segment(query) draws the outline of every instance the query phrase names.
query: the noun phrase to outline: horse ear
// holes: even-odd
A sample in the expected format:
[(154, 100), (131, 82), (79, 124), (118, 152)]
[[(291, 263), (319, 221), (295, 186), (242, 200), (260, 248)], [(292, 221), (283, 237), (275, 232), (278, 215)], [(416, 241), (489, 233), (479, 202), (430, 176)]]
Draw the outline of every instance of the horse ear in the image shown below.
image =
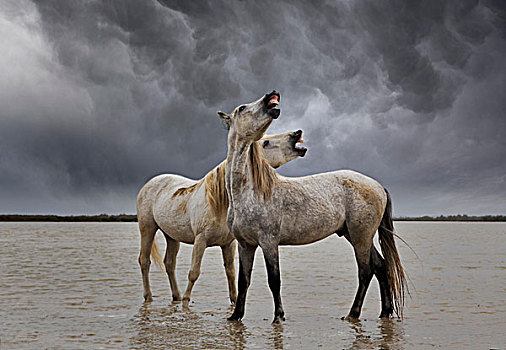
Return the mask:
[(231, 117), (230, 115), (221, 111), (218, 111), (217, 114), (222, 120), (229, 121)]
[(224, 127), (226, 130), (230, 130), (230, 121), (231, 117), (230, 115), (225, 113), (221, 111), (218, 111), (217, 114), (221, 119)]

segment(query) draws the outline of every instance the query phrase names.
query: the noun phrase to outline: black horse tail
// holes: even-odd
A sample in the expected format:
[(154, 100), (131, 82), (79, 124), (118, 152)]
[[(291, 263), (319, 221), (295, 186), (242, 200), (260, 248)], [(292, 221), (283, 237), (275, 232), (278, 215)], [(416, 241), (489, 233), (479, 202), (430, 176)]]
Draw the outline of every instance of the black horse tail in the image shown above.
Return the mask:
[(405, 300), (405, 294), (409, 292), (405, 272), (401, 262), (394, 238), (395, 235), (392, 218), (392, 204), (391, 197), (388, 191), (385, 189), (387, 196), (387, 204), (378, 230), (381, 249), (386, 265), (389, 288), (388, 292), (393, 303), (393, 308), (398, 317), (402, 317)]

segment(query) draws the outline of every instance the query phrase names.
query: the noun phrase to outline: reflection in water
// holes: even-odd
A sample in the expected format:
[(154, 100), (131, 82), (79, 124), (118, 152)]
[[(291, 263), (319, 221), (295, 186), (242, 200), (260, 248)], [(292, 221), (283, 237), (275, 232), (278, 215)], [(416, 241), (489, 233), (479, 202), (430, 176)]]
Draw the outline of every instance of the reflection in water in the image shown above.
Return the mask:
[(182, 349), (186, 348), (241, 349), (245, 348), (248, 331), (242, 322), (230, 322), (211, 311), (205, 312), (198, 312), (180, 305), (172, 305), (159, 307), (144, 303), (133, 318), (132, 327), (135, 331), (130, 339), (130, 348), (143, 348), (158, 349), (175, 348)]
[(406, 344), (404, 337), (404, 332), (403, 323), (398, 321), (397, 319), (379, 319), (377, 322), (377, 330), (372, 330), (372, 332), (364, 328), (361, 322), (359, 321), (350, 322), (350, 328), (355, 335), (355, 339), (349, 349), (365, 349), (374, 348), (387, 350), (394, 349), (403, 349)]
[(142, 348), (162, 349), (165, 345), (165, 341), (167, 334), (172, 334), (172, 329), (169, 327), (165, 327), (165, 323), (163, 319), (169, 318), (176, 313), (177, 307), (155, 308), (148, 303), (143, 303), (143, 305), (139, 308), (138, 313), (134, 315), (133, 319), (134, 323), (132, 326), (134, 329), (133, 335), (130, 339), (130, 345), (133, 349), (137, 347)]
[(271, 331), (272, 331), (270, 336), (269, 338), (272, 342), (272, 346), (269, 348), (275, 348), (273, 349), (279, 350), (284, 348), (283, 339), (283, 325), (281, 324), (273, 324), (272, 327)]
[(350, 347), (350, 349), (360, 349), (369, 347), (372, 343), (370, 338), (372, 337), (366, 333), (364, 330), (360, 321), (347, 321), (350, 322), (350, 327), (355, 336), (355, 339)]
[(241, 322), (226, 322), (226, 327), (229, 333), (229, 338), (232, 344), (233, 344), (233, 348), (237, 350), (241, 350), (245, 348), (246, 344), (246, 339), (245, 334), (247, 330), (246, 326)]
[(403, 323), (395, 319), (380, 319), (378, 322), (378, 326), (381, 336), (380, 343), (381, 349), (394, 349), (400, 346), (402, 349), (402, 345), (405, 344)]
[[(235, 349), (240, 350), (250, 348), (262, 348), (283, 349), (283, 325), (277, 325), (269, 326), (267, 322), (261, 329), (254, 329), (252, 333), (243, 322), (230, 322), (211, 312), (199, 313), (179, 306), (157, 307), (145, 302), (132, 319), (132, 327), (134, 331), (129, 343), (130, 348), (148, 348), (153, 349), (178, 348), (192, 348)], [(248, 339), (252, 340), (248, 347)]]

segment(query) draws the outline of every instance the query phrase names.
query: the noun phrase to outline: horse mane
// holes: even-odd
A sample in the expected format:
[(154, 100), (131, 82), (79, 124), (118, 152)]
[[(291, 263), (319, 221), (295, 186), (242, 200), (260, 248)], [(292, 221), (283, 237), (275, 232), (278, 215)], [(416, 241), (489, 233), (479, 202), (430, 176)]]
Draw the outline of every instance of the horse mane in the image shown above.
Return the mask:
[(178, 196), (183, 196), (193, 192), (201, 185), (202, 181), (201, 179), (200, 181), (194, 184), (187, 187), (182, 187), (177, 189), (172, 196), (172, 198), (174, 198)]
[(221, 163), (214, 169), (208, 173), (205, 177), (205, 195), (212, 211), (216, 218), (220, 219), (225, 217), (227, 213), (229, 203), (228, 194), (226, 188), (225, 177), (226, 179), (226, 164), (227, 164), (226, 160)]
[(182, 214), (186, 213), (187, 207), (187, 203), (189, 199), (189, 198), (188, 194), (192, 193), (202, 185), (204, 179), (201, 179), (200, 181), (194, 184), (187, 187), (182, 187), (177, 189), (174, 193), (171, 198), (173, 199), (176, 197), (180, 196), (184, 196), (184, 197), (178, 207), (176, 211)]
[[(212, 211), (216, 218), (221, 219), (226, 217), (229, 204), (229, 200), (225, 182), (226, 176), (226, 170), (227, 160), (225, 160), (205, 176), (205, 196)], [(272, 190), (274, 185), (278, 179), (277, 174), (267, 161), (264, 156), (262, 147), (258, 142), (254, 142), (251, 146), (250, 151), (250, 157), (254, 187), (258, 195), (266, 199), (272, 194)]]
[(184, 197), (177, 210), (181, 213), (186, 213), (186, 208), (189, 197), (188, 194), (192, 193), (200, 187), (205, 182), (205, 196), (212, 212), (213, 212), (214, 216), (220, 220), (226, 217), (229, 203), (225, 180), (226, 166), (227, 162), (225, 160), (207, 174), (199, 182), (187, 187), (182, 187), (177, 189), (172, 196), (172, 198), (180, 196), (184, 196)]
[(276, 172), (269, 164), (265, 158), (262, 147), (260, 146), (258, 142), (253, 142), (250, 147), (250, 161), (254, 188), (258, 196), (262, 196), (264, 200), (269, 198), (271, 196), (274, 185), (278, 182), (278, 177)]
[[(208, 203), (215, 217), (219, 219), (226, 217), (229, 204), (229, 200), (225, 182), (227, 161), (225, 160), (216, 167), (197, 183), (187, 187), (182, 187), (177, 189), (171, 197), (185, 196), (193, 192), (201, 186), (205, 181), (205, 195)], [(273, 187), (278, 180), (277, 174), (264, 157), (262, 146), (257, 142), (253, 142), (250, 148), (250, 161), (254, 187), (257, 194), (265, 199), (269, 198), (272, 193)], [(177, 210), (185, 214), (188, 197), (184, 199)]]

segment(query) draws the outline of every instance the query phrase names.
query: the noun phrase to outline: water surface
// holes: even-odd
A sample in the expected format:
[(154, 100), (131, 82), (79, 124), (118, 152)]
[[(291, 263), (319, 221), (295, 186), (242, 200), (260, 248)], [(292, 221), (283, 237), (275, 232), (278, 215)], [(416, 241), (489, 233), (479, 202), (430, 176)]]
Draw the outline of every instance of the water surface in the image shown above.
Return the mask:
[[(408, 299), (403, 320), (379, 320), (380, 303), (377, 283), (374, 279), (367, 295), (360, 322), (352, 323), (341, 320), (351, 305), (357, 284), (356, 267), (351, 247), (344, 239), (335, 235), (313, 245), (281, 248), (282, 295), (287, 320), (280, 326), (272, 326), (273, 306), (261, 253), (257, 252), (244, 320), (239, 323), (226, 322), (226, 318), (231, 312), (228, 299), (227, 285), (219, 248), (210, 248), (205, 252), (201, 276), (193, 290), (193, 300), (189, 311), (182, 310), (181, 304), (172, 304), (166, 275), (153, 266), (150, 279), (155, 301), (143, 304), (141, 277), (137, 262), (139, 239), (136, 223), (0, 223), (0, 349), (39, 348), (65, 349), (72, 348), (191, 349), (195, 347), (225, 349), (285, 349), (311, 348), (334, 349), (394, 349), (417, 348), (473, 349), (506, 348), (506, 260), (505, 255), (506, 223), (442, 223), (396, 222), (397, 231), (417, 252), (419, 259), (402, 243), (398, 243), (404, 265), (410, 276), (412, 297)], [(185, 288), (191, 255), (191, 246), (182, 245), (178, 259), (177, 274), (181, 291)], [(164, 240), (159, 236), (159, 243), (164, 248)]]

